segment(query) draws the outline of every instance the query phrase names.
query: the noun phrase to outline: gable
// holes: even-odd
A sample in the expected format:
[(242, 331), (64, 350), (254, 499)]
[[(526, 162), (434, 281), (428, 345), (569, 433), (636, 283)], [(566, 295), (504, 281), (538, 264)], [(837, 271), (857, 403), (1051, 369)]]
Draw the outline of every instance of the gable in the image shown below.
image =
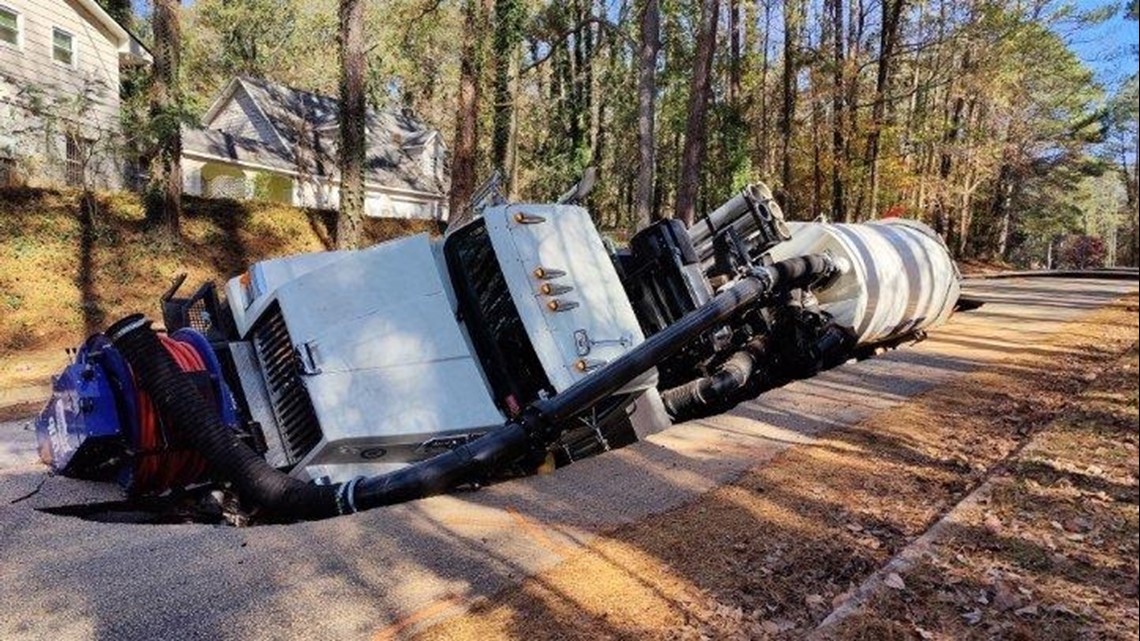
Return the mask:
[(201, 123), (208, 128), (218, 130), (235, 137), (255, 140), (269, 146), (280, 147), (280, 141), (275, 129), (242, 86), (239, 84), (221, 108), (214, 111), (214, 116), (207, 122)]

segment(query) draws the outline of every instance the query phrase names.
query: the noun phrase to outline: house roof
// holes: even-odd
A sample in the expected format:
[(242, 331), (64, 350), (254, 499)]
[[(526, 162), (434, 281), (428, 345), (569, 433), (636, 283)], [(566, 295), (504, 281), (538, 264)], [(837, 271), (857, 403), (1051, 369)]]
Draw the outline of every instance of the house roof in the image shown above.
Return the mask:
[(121, 59), (131, 62), (152, 62), (151, 54), (142, 42), (108, 13), (96, 0), (75, 0), (76, 3), (86, 11), (101, 25), (117, 39), (116, 43)]
[[(251, 77), (237, 77), (227, 84), (202, 119), (207, 128), (184, 139), (184, 150), (217, 156), (219, 151), (226, 151), (225, 157), (237, 162), (256, 162), (268, 167), (281, 167), (283, 161), (292, 172), (302, 168), (308, 173), (339, 181), (337, 164), (339, 100), (333, 98)], [(367, 137), (365, 179), (369, 184), (441, 195), (446, 192), (447, 185), (435, 173), (425, 169), (422, 154), (431, 152), (439, 131), (408, 115), (369, 108), (367, 113), (366, 132)], [(238, 137), (208, 127), (240, 90), (245, 92), (272, 127), (280, 146)]]
[(210, 129), (202, 129), (182, 126), (182, 140), (183, 150), (239, 164), (244, 164), (292, 172), (297, 170), (292, 157), (278, 148), (251, 139), (234, 136), (222, 131)]

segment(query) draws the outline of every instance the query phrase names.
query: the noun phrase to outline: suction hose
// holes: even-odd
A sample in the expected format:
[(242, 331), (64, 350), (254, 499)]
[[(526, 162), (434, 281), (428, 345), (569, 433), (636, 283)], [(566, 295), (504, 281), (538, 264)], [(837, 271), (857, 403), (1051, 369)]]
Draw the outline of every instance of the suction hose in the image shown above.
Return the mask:
[(702, 306), (558, 395), (534, 403), (518, 418), (473, 441), (393, 473), (331, 485), (316, 485), (299, 481), (273, 468), (223, 425), (216, 412), (174, 362), (143, 315), (131, 315), (108, 328), (107, 336), (130, 364), (140, 386), (149, 393), (160, 415), (205, 457), (218, 477), (233, 482), (244, 500), (277, 516), (305, 520), (315, 520), (430, 496), (486, 474), (536, 447), (544, 447), (558, 437), (567, 420), (618, 390), (661, 361), (675, 354), (693, 339), (773, 291), (801, 287), (835, 270), (831, 257), (810, 255), (790, 259), (758, 269)]
[(661, 397), (665, 410), (674, 421), (696, 416), (715, 407), (746, 385), (751, 376), (755, 363), (754, 358), (746, 351), (739, 351), (730, 356), (713, 374), (693, 380), (689, 382), (662, 392)]
[(241, 496), (252, 504), (276, 514), (307, 520), (324, 518), (347, 512), (340, 504), (336, 487), (308, 484), (279, 472), (240, 440), (234, 432), (224, 426), (215, 408), (204, 398), (188, 376), (184, 374), (164, 347), (149, 321), (139, 313), (122, 319), (108, 328), (106, 334), (131, 367), (139, 386), (147, 392), (164, 422), (202, 454), (218, 476), (235, 484)]

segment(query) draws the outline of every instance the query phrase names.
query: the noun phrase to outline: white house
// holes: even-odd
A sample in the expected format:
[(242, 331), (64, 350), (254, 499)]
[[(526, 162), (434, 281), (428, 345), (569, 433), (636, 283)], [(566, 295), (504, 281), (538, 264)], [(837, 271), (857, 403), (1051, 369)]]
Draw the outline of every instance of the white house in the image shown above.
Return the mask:
[(93, 0), (0, 0), (0, 185), (17, 178), (33, 184), (65, 183), (109, 187), (121, 185), (123, 168), (116, 152), (120, 135), (120, 68), (148, 63), (150, 57), (143, 45)]
[[(182, 168), (185, 193), (213, 197), (266, 199), (305, 207), (332, 208), (338, 207), (339, 175), (336, 160), (339, 104), (336, 99), (248, 77), (231, 79), (202, 118), (202, 128), (183, 128)], [(368, 113), (365, 194), (366, 213), (373, 216), (447, 219), (445, 147), (438, 131), (408, 115), (369, 109)]]

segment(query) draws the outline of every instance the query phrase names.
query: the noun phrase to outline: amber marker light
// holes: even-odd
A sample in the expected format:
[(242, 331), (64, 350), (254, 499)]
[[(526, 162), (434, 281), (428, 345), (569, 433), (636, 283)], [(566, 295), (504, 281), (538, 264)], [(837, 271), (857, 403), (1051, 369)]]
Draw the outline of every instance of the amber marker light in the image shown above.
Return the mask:
[(541, 216), (533, 215), (522, 212), (518, 212), (513, 217), (514, 221), (519, 224), (536, 224), (545, 222), (546, 219)]
[(579, 304), (576, 301), (555, 299), (548, 302), (547, 306), (551, 311), (558, 312), (568, 311), (576, 308)]
[(564, 294), (573, 290), (572, 286), (563, 285), (552, 283), (544, 283), (540, 288), (541, 293), (548, 296)]
[(540, 266), (535, 268), (532, 272), (535, 278), (542, 280), (547, 280), (559, 278), (565, 276), (567, 272), (557, 269), (552, 269)]
[(583, 358), (574, 362), (574, 368), (580, 372), (585, 373), (601, 367), (607, 363), (603, 360), (592, 360)]

